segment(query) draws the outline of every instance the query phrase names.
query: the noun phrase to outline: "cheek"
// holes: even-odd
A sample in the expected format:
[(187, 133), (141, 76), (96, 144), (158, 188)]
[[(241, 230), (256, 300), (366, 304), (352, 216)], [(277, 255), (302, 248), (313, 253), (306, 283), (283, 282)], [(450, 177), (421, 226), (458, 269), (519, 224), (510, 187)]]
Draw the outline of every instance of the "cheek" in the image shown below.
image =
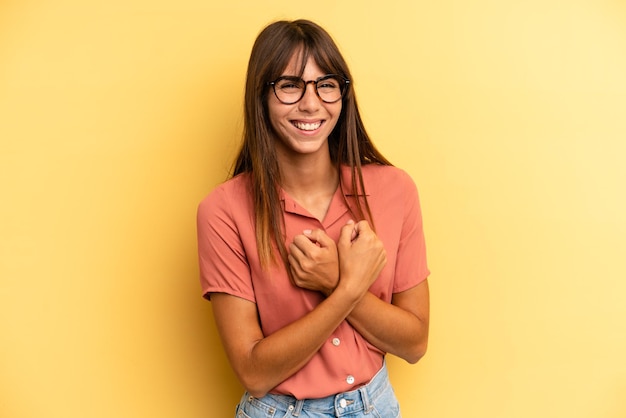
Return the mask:
[(342, 110), (342, 106), (341, 103), (334, 109), (329, 109), (329, 112), (331, 115), (333, 125), (335, 125), (338, 121), (341, 115)]
[(285, 110), (278, 106), (270, 100), (270, 103), (268, 103), (268, 113), (269, 121), (271, 125), (276, 131), (279, 127), (283, 122), (285, 118), (285, 114), (286, 114)]

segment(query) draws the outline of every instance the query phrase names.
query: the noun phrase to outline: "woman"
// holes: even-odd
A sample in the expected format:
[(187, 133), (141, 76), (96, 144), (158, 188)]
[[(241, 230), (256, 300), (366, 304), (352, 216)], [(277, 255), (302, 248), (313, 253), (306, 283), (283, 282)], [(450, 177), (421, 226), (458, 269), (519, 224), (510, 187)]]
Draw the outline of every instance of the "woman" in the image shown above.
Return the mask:
[(400, 417), (399, 407), (388, 380), (384, 357), (388, 352), (414, 364), (426, 353), (429, 315), (428, 274), (418, 195), (414, 183), (406, 173), (392, 166), (375, 148), (362, 125), (347, 65), (332, 39), (323, 29), (308, 20), (274, 22), (260, 33), (252, 49), (246, 80), (244, 138), (231, 179), (216, 188), (198, 208), (198, 241), (203, 295), (211, 301), (217, 328), (234, 371), (247, 391), (237, 408), (239, 417), (307, 417), (362, 416)]

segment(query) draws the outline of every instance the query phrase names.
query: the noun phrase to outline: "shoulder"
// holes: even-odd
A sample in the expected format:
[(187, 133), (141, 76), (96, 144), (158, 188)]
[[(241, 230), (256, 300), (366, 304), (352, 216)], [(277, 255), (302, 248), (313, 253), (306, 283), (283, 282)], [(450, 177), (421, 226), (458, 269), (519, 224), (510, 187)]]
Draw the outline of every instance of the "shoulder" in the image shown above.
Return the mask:
[(219, 212), (229, 212), (246, 211), (251, 204), (250, 195), (250, 176), (244, 173), (230, 179), (218, 185), (199, 203), (198, 210), (198, 214), (205, 216)]
[(390, 166), (375, 164), (362, 165), (362, 172), (365, 185), (367, 191), (381, 189), (405, 190), (407, 188), (415, 188), (415, 183), (409, 174), (404, 170), (394, 166)]

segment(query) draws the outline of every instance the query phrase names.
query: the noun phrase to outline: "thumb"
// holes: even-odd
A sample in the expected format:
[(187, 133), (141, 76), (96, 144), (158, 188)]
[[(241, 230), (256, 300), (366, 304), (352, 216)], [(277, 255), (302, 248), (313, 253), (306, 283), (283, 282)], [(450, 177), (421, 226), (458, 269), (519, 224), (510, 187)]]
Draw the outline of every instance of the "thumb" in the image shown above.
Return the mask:
[(353, 220), (349, 220), (342, 228), (340, 232), (339, 242), (345, 245), (349, 245), (354, 238), (356, 238), (357, 232), (355, 228), (355, 224)]

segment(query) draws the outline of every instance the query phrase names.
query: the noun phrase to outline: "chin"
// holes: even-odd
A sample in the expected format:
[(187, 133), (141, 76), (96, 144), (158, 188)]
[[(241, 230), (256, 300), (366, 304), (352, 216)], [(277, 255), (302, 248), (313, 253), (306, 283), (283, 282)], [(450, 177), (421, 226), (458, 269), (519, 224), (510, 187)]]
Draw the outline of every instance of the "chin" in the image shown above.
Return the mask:
[(290, 141), (285, 144), (284, 143), (287, 153), (294, 153), (304, 155), (315, 154), (321, 151), (327, 144), (326, 140), (317, 140), (315, 141)]

